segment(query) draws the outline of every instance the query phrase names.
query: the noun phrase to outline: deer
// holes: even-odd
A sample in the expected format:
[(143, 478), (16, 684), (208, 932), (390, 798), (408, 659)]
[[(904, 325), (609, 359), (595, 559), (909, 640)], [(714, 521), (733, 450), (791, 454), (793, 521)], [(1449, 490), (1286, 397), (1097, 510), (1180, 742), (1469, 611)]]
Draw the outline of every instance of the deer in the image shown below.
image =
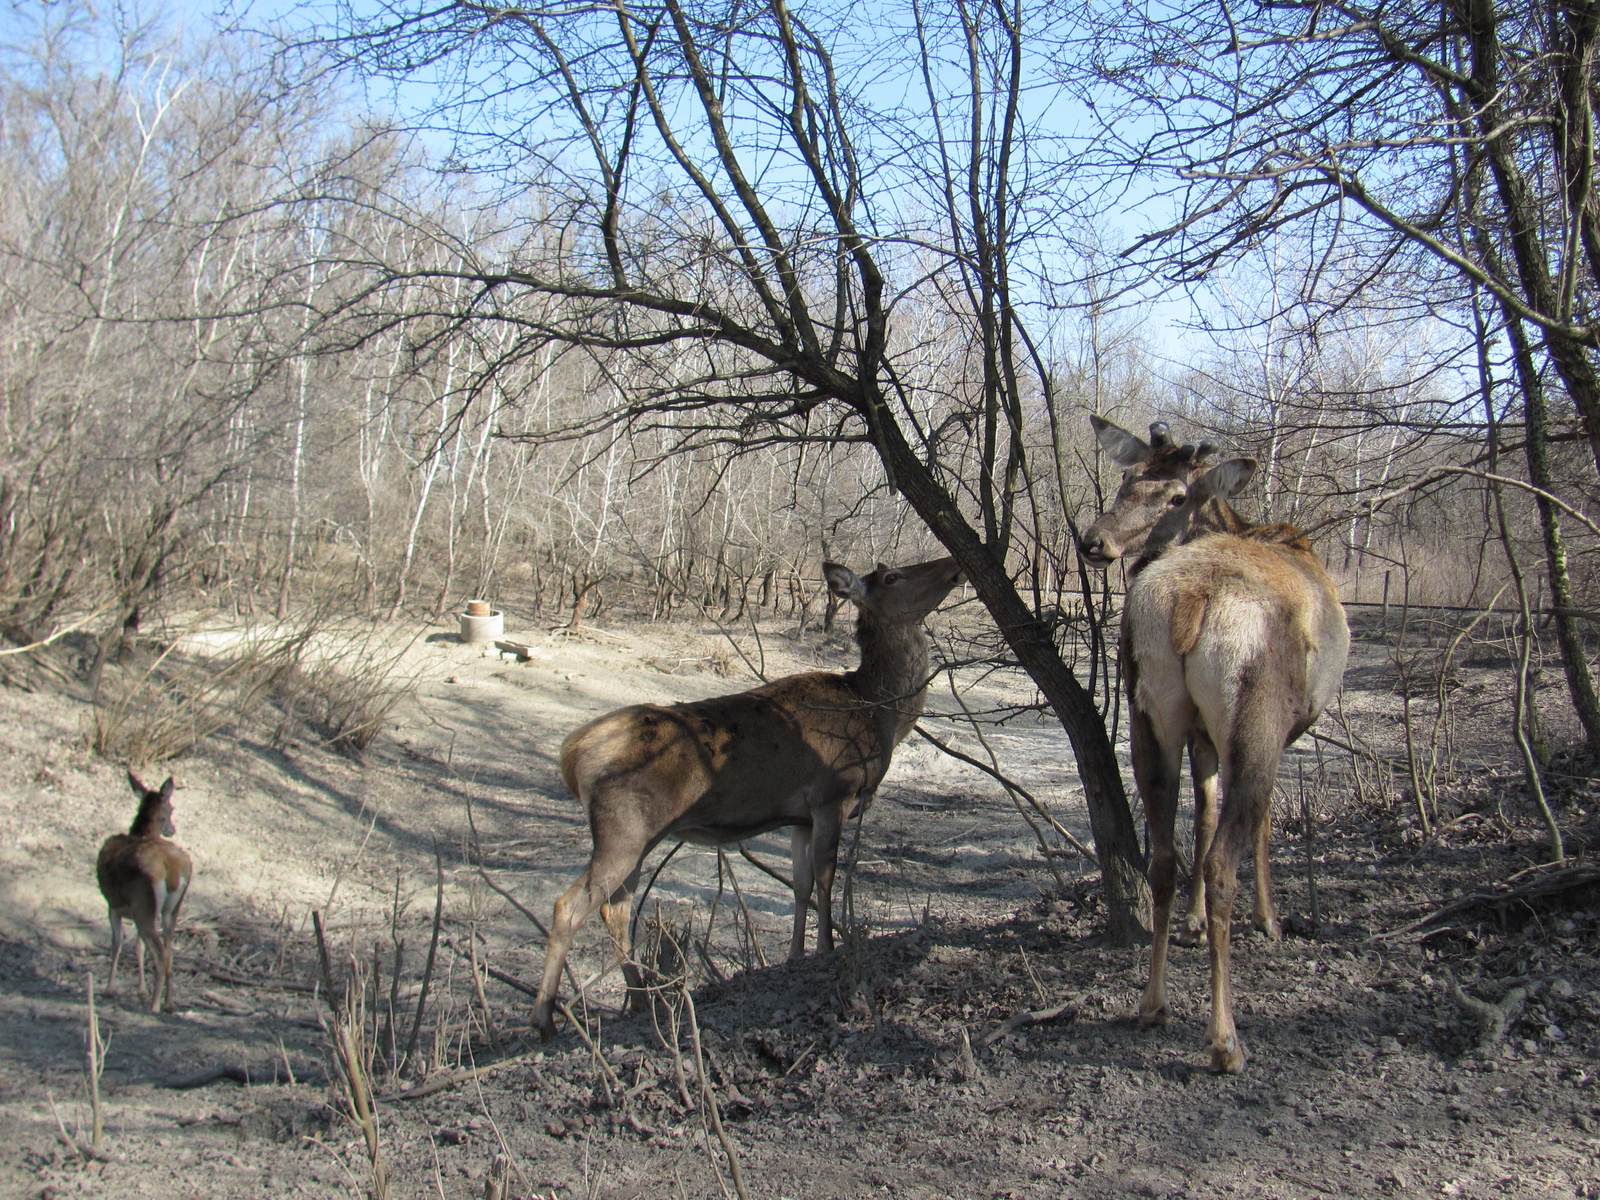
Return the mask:
[(1247, 457), (1211, 463), (1215, 444), (1176, 445), (1164, 423), (1151, 424), (1149, 443), (1097, 416), (1090, 417), (1099, 445), (1125, 472), (1113, 503), (1081, 534), (1078, 549), (1085, 562), (1097, 568), (1131, 559), (1118, 649), (1128, 698), (1132, 765), (1150, 828), (1153, 932), (1149, 979), (1137, 1015), (1141, 1027), (1165, 1026), (1171, 1017), (1166, 974), (1176, 872), (1174, 829), (1183, 754), (1187, 747), (1196, 795), (1194, 874), (1187, 931), (1208, 946), (1211, 972), (1210, 1069), (1219, 1074), (1238, 1074), (1247, 1062), (1232, 1013), (1231, 924), (1239, 861), (1251, 849), (1255, 858), (1255, 924), (1274, 941), (1282, 935), (1271, 897), (1269, 854), (1271, 799), (1283, 752), (1314, 723), (1340, 689), (1349, 643), (1349, 627), (1334, 584), (1304, 534), (1289, 524), (1249, 524), (1227, 503), (1253, 479), (1258, 464)]
[[(172, 938), (178, 913), (194, 873), (190, 856), (170, 839), (176, 832), (172, 816), (173, 778), (169, 776), (159, 789), (148, 789), (130, 770), (126, 778), (139, 800), (137, 813), (128, 833), (111, 835), (103, 844), (97, 857), (96, 872), (100, 890), (108, 904), (112, 938), (112, 956), (107, 992), (115, 995), (116, 975), (123, 944), (123, 919), (133, 920), (139, 939), (136, 949), (141, 1004), (148, 1001), (151, 1011), (173, 1012), (171, 1000)], [(147, 996), (145, 988), (144, 947), (149, 946), (155, 965), (155, 990)]]
[(553, 1017), (559, 978), (574, 935), (598, 907), (627, 980), (629, 1006), (638, 1012), (646, 1006), (645, 980), (629, 956), (632, 899), (646, 854), (668, 836), (705, 845), (733, 844), (778, 828), (790, 827), (794, 915), (789, 961), (805, 957), (807, 910), (814, 886), (817, 896), (816, 944), (820, 952), (833, 950), (832, 892), (841, 832), (850, 818), (869, 807), (899, 745), (923, 713), (930, 676), (930, 641), (921, 623), (965, 577), (950, 557), (858, 576), (842, 565), (824, 562), (823, 573), (831, 594), (856, 604), (859, 665), (849, 673), (813, 672), (790, 676), (735, 694), (674, 705), (629, 705), (583, 725), (565, 740), (560, 755), (560, 775), (587, 814), (593, 849), (583, 874), (555, 903), (532, 1023), (544, 1041), (556, 1035)]

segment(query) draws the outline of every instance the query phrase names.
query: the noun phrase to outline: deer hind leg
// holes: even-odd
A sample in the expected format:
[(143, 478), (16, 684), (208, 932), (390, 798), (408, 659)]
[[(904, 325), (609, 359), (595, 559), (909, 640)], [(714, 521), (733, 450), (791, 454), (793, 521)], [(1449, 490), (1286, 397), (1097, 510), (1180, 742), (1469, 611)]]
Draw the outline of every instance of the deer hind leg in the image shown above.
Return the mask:
[(1224, 807), (1205, 864), (1208, 930), (1212, 979), (1212, 1010), (1209, 1031), (1212, 1069), (1219, 1073), (1238, 1074), (1247, 1060), (1232, 1015), (1231, 948), (1232, 911), (1238, 890), (1237, 867), (1247, 849), (1259, 846), (1281, 755), (1281, 741), (1251, 737), (1251, 723), (1245, 719), (1236, 729), (1237, 744), (1230, 750), (1230, 766), (1223, 783)]
[(161, 948), (160, 977), (158, 984), (162, 1011), (169, 1012), (175, 1011), (171, 999), (172, 964), (174, 939), (173, 935), (177, 917), (187, 886), (185, 880), (172, 892), (168, 893), (164, 886), (158, 885), (156, 891), (161, 922)]
[[(139, 993), (141, 1004), (147, 1004), (151, 1012), (160, 1011), (167, 951), (162, 939), (157, 931), (154, 914), (138, 914), (133, 918), (139, 937), (137, 956), (140, 982)], [(151, 953), (154, 975), (154, 989), (147, 994), (145, 986), (144, 952), (147, 945)]]
[(627, 1002), (630, 1009), (636, 1012), (646, 1011), (649, 1004), (649, 995), (645, 979), (632, 955), (630, 932), (633, 893), (637, 887), (640, 871), (636, 866), (625, 880), (599, 908), (602, 918), (610, 933), (614, 949), (618, 956), (627, 985)]
[[(797, 824), (791, 828), (791, 860), (793, 880), (792, 885), (794, 905), (793, 929), (788, 957), (789, 962), (804, 958), (807, 913), (814, 882), (812, 854), (813, 827)], [(821, 933), (819, 917), (819, 942)]]
[(1218, 817), (1218, 757), (1214, 743), (1205, 731), (1197, 729), (1190, 734), (1189, 749), (1195, 805), (1193, 861), (1190, 877), (1190, 891), (1188, 908), (1176, 939), (1182, 946), (1200, 946), (1206, 943), (1206, 898), (1204, 864), (1216, 829)]
[[(612, 903), (615, 895), (631, 879), (636, 879), (641, 853), (624, 860), (619, 854), (609, 852), (603, 855), (598, 849), (578, 880), (556, 900), (549, 930), (544, 968), (532, 1015), (532, 1024), (544, 1041), (556, 1035), (553, 1014), (561, 972), (577, 932), (596, 909)], [(623, 945), (627, 941), (626, 919), (623, 915)], [(631, 912), (631, 887), (627, 907)]]
[(1152, 856), (1149, 872), (1153, 903), (1152, 942), (1149, 979), (1139, 1007), (1138, 1021), (1143, 1028), (1168, 1024), (1171, 1014), (1166, 982), (1170, 927), (1176, 883), (1176, 863), (1174, 830), (1183, 747), (1182, 738), (1171, 738), (1165, 743), (1158, 737), (1152, 719), (1135, 704), (1130, 706), (1130, 733), (1134, 771), (1150, 830)]

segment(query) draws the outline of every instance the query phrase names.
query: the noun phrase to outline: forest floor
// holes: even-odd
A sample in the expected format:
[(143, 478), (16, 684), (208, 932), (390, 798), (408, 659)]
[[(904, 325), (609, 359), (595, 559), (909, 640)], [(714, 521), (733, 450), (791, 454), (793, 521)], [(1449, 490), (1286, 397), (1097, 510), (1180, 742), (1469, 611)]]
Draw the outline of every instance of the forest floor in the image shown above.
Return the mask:
[[(542, 918), (588, 857), (587, 827), (554, 767), (563, 734), (620, 703), (710, 696), (747, 686), (752, 673), (711, 625), (528, 633), (525, 664), (424, 630), (402, 659), (416, 686), (360, 760), (258, 722), (225, 728), (175, 763), (177, 840), (193, 854), (197, 876), (182, 916), (172, 1014), (141, 1012), (129, 970), (116, 997), (103, 996), (110, 942), (92, 868), (99, 841), (129, 821), (135, 803), (120, 770), (86, 749), (90, 714), (70, 648), (44, 673), (0, 687), (0, 1197), (352, 1196), (368, 1190), (366, 1148), (339, 1099), (310, 914), (320, 914), (341, 988), (358, 964), (374, 1038), (405, 1050), (440, 900), (436, 957), (411, 1063), (399, 1080), (377, 1071), (378, 1144), (396, 1197), (482, 1197), (496, 1156), (507, 1159), (509, 1197), (758, 1197), (1029, 1197), (1600, 1196), (1600, 893), (1593, 870), (1600, 783), (1559, 759), (1548, 780), (1577, 870), (1541, 871), (1541, 834), (1510, 758), (1504, 662), (1492, 648), (1453, 667), (1435, 835), (1424, 835), (1407, 779), (1387, 767), (1404, 749), (1392, 651), (1368, 621), (1352, 658), (1342, 723), (1328, 716), (1318, 731), (1372, 752), (1356, 761), (1329, 743), (1296, 746), (1283, 768), (1273, 854), (1283, 942), (1251, 933), (1242, 903), (1234, 954), (1237, 1019), (1251, 1061), (1238, 1078), (1206, 1071), (1207, 952), (1173, 949), (1173, 1024), (1150, 1032), (1133, 1025), (1148, 949), (1106, 946), (1093, 864), (1041, 846), (999, 785), (912, 737), (862, 825), (842, 948), (787, 965), (788, 893), (734, 853), (721, 891), (716, 853), (687, 847), (662, 871), (643, 912), (692, 951), (694, 1029), (681, 990), (655, 1015), (622, 1015), (615, 971), (588, 987), (584, 1038), (568, 1024), (548, 1047), (528, 1039), (526, 985), (537, 982), (543, 939), (490, 882)], [(1000, 764), (1081, 839), (1088, 833), (1067, 739), (1051, 721), (1027, 712), (985, 733)], [(769, 674), (853, 664), (849, 641), (787, 631), (742, 647)], [(84, 1058), (89, 973), (105, 1047), (103, 1149), (91, 1154)], [(974, 713), (1034, 697), (993, 677), (962, 688)], [(599, 920), (582, 932), (571, 966), (584, 981), (606, 969)], [(1453, 985), (1504, 1006), (1504, 1029), (1480, 1023)], [(786, 836), (753, 842), (755, 855), (786, 871)], [(709, 1095), (740, 1170), (737, 1183), (710, 1116)], [(925, 724), (959, 741), (961, 723), (933, 716)]]

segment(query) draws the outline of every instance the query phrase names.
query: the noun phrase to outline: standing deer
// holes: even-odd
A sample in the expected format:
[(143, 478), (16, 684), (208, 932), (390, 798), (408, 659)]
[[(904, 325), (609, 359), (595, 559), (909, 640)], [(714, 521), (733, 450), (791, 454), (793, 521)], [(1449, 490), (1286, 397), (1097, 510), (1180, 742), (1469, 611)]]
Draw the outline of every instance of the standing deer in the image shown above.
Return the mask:
[[(157, 791), (148, 789), (129, 771), (127, 779), (140, 800), (136, 816), (128, 833), (111, 835), (100, 848), (96, 868), (99, 887), (108, 904), (112, 936), (112, 958), (107, 991), (113, 993), (122, 946), (124, 917), (134, 922), (139, 938), (136, 952), (141, 1003), (148, 999), (151, 1011), (173, 1011), (170, 996), (173, 928), (192, 876), (191, 858), (169, 838), (176, 832), (171, 813), (174, 781), (170, 776)], [(155, 991), (146, 997), (143, 951), (148, 944), (155, 962)]]
[(898, 568), (882, 565), (863, 578), (832, 562), (823, 567), (830, 592), (857, 605), (860, 666), (847, 674), (816, 672), (786, 677), (743, 693), (668, 706), (635, 705), (612, 712), (577, 729), (563, 744), (560, 763), (563, 778), (588, 815), (593, 845), (590, 862), (576, 883), (556, 901), (533, 1021), (544, 1040), (554, 1035), (553, 1009), (562, 966), (578, 929), (598, 906), (622, 962), (633, 1007), (643, 1007), (645, 983), (628, 955), (631, 906), (643, 859), (658, 842), (669, 836), (711, 846), (735, 842), (790, 825), (795, 909), (789, 959), (804, 956), (807, 904), (816, 882), (818, 949), (833, 948), (831, 895), (841, 830), (856, 810), (870, 804), (895, 750), (922, 713), (929, 680), (929, 641), (920, 624), (963, 578), (952, 558)]
[(1112, 423), (1090, 417), (1101, 448), (1126, 471), (1114, 503), (1083, 532), (1078, 550), (1097, 568), (1134, 555), (1124, 607), (1119, 651), (1129, 700), (1132, 761), (1151, 832), (1154, 918), (1150, 976), (1138, 1013), (1141, 1026), (1165, 1025), (1170, 1019), (1165, 972), (1175, 884), (1174, 826), (1183, 753), (1187, 743), (1195, 787), (1195, 865), (1188, 930), (1209, 945), (1212, 976), (1211, 1067), (1219, 1073), (1239, 1073), (1246, 1061), (1232, 1015), (1230, 936), (1239, 860), (1253, 846), (1256, 866), (1256, 924), (1275, 940), (1280, 936), (1270, 893), (1268, 854), (1271, 798), (1283, 750), (1311, 726), (1339, 690), (1349, 644), (1348, 626), (1333, 583), (1301, 532), (1289, 525), (1249, 525), (1225, 502), (1253, 479), (1257, 463), (1244, 457), (1206, 465), (1216, 446), (1174, 446), (1164, 423), (1152, 424), (1148, 444)]

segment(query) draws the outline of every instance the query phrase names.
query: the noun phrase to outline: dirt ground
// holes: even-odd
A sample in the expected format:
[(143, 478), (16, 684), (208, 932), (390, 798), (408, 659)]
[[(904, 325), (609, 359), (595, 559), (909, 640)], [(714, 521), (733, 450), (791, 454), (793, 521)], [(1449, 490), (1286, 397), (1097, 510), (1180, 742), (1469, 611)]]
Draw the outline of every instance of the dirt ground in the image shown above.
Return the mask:
[[(842, 948), (785, 965), (790, 902), (782, 886), (730, 852), (719, 892), (716, 853), (685, 846), (661, 872), (644, 908), (647, 927), (674, 931), (691, 958), (694, 1027), (680, 992), (654, 1015), (622, 1015), (598, 920), (585, 930), (571, 966), (588, 985), (583, 1038), (569, 1024), (548, 1047), (526, 1040), (528, 997), (507, 982), (536, 983), (543, 939), (491, 883), (541, 918), (587, 858), (587, 829), (554, 770), (561, 736), (586, 718), (626, 702), (711, 696), (749, 685), (751, 669), (710, 626), (518, 633), (533, 649), (526, 663), (458, 644), (449, 630), (423, 631), (405, 658), (417, 688), (361, 760), (243, 723), (175, 762), (177, 839), (194, 855), (197, 876), (182, 918), (173, 1014), (141, 1012), (130, 980), (96, 1004), (105, 1047), (103, 1149), (92, 1155), (84, 1066), (87, 974), (104, 987), (110, 941), (92, 870), (99, 841), (131, 820), (134, 802), (120, 769), (86, 750), (88, 711), (69, 651), (49, 676), (0, 690), (0, 1197), (350, 1196), (368, 1190), (366, 1150), (337, 1088), (310, 914), (321, 915), (339, 988), (355, 975), (380, 1047), (409, 1041), (439, 892), (439, 943), (409, 1068), (398, 1080), (376, 1068), (378, 1142), (395, 1197), (480, 1197), (499, 1154), (514, 1197), (790, 1197), (1600, 1196), (1600, 887), (1538, 869), (1540, 832), (1509, 762), (1506, 699), (1492, 660), (1459, 670), (1446, 829), (1426, 839), (1400, 779), (1356, 785), (1333, 745), (1297, 747), (1284, 767), (1274, 843), (1275, 883), (1288, 934), (1275, 946), (1239, 923), (1234, 955), (1239, 1029), (1252, 1059), (1239, 1078), (1205, 1071), (1206, 951), (1174, 948), (1172, 1025), (1150, 1032), (1132, 1025), (1148, 950), (1103, 945), (1097, 874), (1046, 827), (1054, 873), (1011, 799), (991, 780), (912, 737), (862, 826)], [(1088, 840), (1069, 747), (1058, 725), (1027, 714), (985, 732), (998, 761), (1074, 835)], [(1392, 757), (1400, 745), (1390, 654), (1368, 626), (1347, 677), (1346, 721), (1320, 730)], [(852, 665), (848, 641), (787, 629), (740, 643), (767, 675)], [(1600, 836), (1600, 786), (1559, 759), (1549, 780), (1573, 854)], [(1032, 696), (993, 678), (962, 689), (974, 713)], [(1480, 1002), (1505, 1002), (1505, 1029), (1483, 1025), (1451, 990), (1455, 981)], [(753, 842), (756, 857), (786, 871), (786, 836)], [(934, 733), (961, 741), (960, 723), (932, 718)], [(709, 1102), (739, 1166), (734, 1180)]]

